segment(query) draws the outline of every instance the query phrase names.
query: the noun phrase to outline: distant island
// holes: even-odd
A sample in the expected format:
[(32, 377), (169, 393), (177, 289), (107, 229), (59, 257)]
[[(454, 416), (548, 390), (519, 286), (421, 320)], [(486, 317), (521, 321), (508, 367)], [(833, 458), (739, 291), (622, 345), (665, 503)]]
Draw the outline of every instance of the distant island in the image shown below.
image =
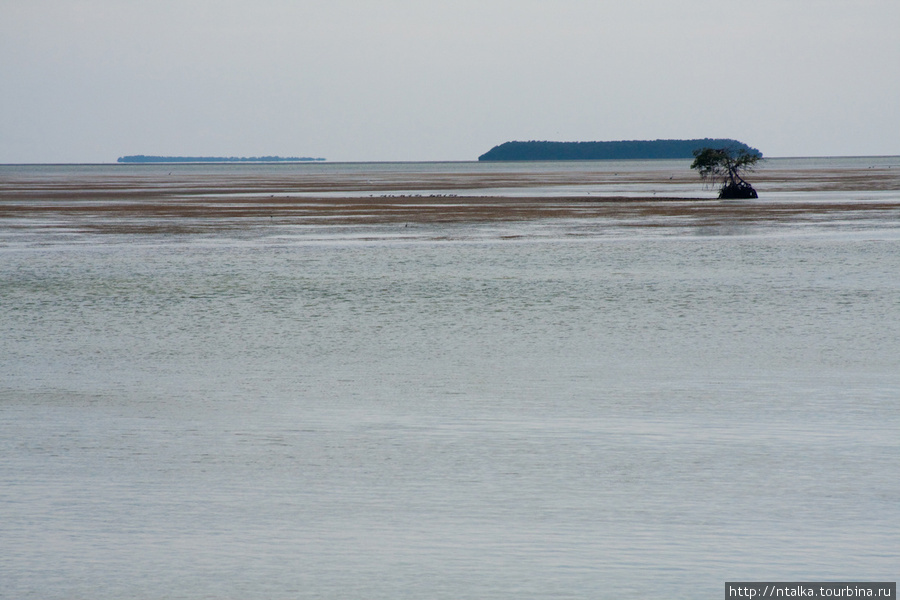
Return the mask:
[(257, 157), (198, 157), (176, 156), (158, 156), (133, 155), (129, 156), (124, 156), (117, 159), (117, 163), (219, 163), (242, 162), (297, 162), (324, 161), (324, 158), (267, 156)]
[(705, 139), (676, 140), (616, 141), (582, 142), (524, 141), (505, 142), (478, 157), (478, 161), (538, 161), (571, 160), (661, 159), (692, 159), (694, 151), (705, 147), (743, 149), (749, 153), (762, 156), (760, 151), (736, 140), (703, 138)]

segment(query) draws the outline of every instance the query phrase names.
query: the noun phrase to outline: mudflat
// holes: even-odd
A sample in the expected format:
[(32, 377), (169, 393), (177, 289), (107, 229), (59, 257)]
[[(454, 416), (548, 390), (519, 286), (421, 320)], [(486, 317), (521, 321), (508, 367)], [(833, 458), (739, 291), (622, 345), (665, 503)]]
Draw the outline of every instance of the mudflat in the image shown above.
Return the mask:
[(109, 170), (54, 176), (24, 171), (0, 176), (0, 222), (41, 222), (43, 227), (72, 226), (100, 233), (185, 233), (277, 224), (426, 224), (554, 219), (602, 218), (620, 220), (638, 226), (680, 224), (686, 219), (699, 226), (792, 219), (820, 219), (840, 213), (842, 219), (882, 217), (900, 219), (900, 168), (886, 167), (872, 168), (806, 169), (767, 167), (753, 174), (752, 181), (762, 197), (753, 201), (718, 201), (714, 190), (702, 189), (694, 172), (669, 168), (616, 172), (581, 170), (521, 170), (478, 172), (421, 171), (356, 172), (245, 172), (180, 170), (162, 171)]

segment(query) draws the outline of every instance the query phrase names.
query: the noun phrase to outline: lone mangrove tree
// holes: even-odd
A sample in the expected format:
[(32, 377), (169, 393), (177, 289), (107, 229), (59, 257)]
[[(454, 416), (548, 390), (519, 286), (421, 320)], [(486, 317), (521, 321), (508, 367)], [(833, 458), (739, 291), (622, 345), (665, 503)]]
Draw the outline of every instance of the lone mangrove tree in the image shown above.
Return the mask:
[(693, 153), (695, 158), (690, 168), (698, 170), (700, 176), (705, 183), (712, 185), (720, 183), (719, 199), (745, 199), (758, 197), (756, 190), (742, 178), (741, 174), (752, 170), (754, 166), (763, 156), (759, 153), (752, 153), (742, 148), (725, 147), (721, 148), (706, 148), (697, 149)]

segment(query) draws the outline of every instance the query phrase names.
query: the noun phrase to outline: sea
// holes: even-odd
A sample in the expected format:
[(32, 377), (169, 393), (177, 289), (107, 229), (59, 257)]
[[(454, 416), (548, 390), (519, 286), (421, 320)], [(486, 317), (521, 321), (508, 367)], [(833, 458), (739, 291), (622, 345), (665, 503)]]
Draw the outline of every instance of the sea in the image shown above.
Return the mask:
[[(896, 581), (900, 568), (900, 227), (895, 212), (867, 219), (778, 219), (709, 228), (686, 222), (636, 224), (587, 219), (547, 219), (481, 223), (257, 225), (209, 232), (98, 233), (56, 216), (52, 221), (0, 219), (0, 599), (453, 599), (722, 598), (725, 581)], [(151, 166), (25, 165), (0, 167), (0, 178), (46, 177), (49, 182), (130, 169), (143, 174), (179, 169), (237, 174), (307, 168), (323, 173), (469, 172), (502, 168), (481, 163), (316, 165)], [(780, 191), (772, 194), (794, 202), (899, 200), (900, 189), (863, 192)], [(784, 159), (780, 167), (821, 168), (881, 159)], [(501, 167), (519, 170), (585, 168), (541, 163)], [(640, 162), (596, 165), (595, 169), (652, 169)], [(527, 193), (554, 195), (551, 185)]]

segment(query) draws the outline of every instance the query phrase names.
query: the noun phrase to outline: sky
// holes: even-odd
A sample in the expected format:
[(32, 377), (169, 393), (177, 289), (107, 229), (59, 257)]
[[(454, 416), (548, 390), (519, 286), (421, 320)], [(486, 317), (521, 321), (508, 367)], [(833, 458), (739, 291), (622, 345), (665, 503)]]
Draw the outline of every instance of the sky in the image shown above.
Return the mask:
[(900, 155), (900, 0), (0, 0), (0, 163), (103, 163), (131, 154), (195, 156), (313, 156), (335, 161), (408, 161), (474, 160), (497, 144), (514, 140), (587, 141), (727, 137), (750, 144), (769, 156)]

